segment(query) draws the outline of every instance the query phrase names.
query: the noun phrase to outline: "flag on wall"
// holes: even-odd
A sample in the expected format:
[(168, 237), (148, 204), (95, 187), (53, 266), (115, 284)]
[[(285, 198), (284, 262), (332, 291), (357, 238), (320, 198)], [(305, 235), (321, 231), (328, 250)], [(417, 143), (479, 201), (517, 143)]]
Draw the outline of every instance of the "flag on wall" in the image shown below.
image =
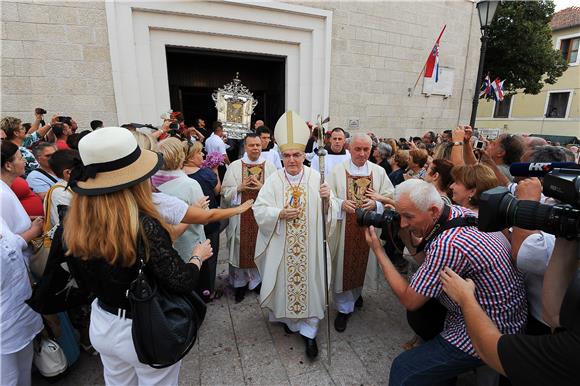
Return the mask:
[(433, 47), (425, 65), (425, 69), (424, 78), (432, 78), (435, 71), (435, 82), (438, 82), (439, 70), (439, 52), (440, 40), (447, 25), (444, 25)]

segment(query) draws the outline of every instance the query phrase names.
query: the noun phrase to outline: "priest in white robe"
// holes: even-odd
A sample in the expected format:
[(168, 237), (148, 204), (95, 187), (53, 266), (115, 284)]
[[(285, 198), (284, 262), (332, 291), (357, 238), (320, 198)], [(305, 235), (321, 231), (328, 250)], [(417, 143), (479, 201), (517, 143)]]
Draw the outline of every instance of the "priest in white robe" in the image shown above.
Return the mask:
[[(230, 283), (234, 289), (236, 303), (240, 302), (245, 298), (246, 287), (257, 292), (260, 288), (261, 278), (254, 262), (255, 243), (257, 235), (258, 227), (251, 211), (247, 211), (243, 214), (231, 217), (226, 231), (229, 254), (229, 273)], [(244, 140), (244, 147), (245, 153), (242, 158), (231, 163), (225, 175), (222, 185), (222, 206), (227, 207), (235, 207), (249, 199), (255, 199), (265, 180), (277, 170), (273, 164), (261, 157), (262, 146), (259, 134), (249, 133)]]
[[(259, 226), (258, 238), (256, 242), (255, 261), (262, 278), (260, 297), (261, 306), (268, 309), (270, 321), (283, 323), (287, 333), (299, 332), (305, 341), (307, 358), (314, 359), (318, 354), (316, 337), (320, 320), (324, 318), (325, 308), (325, 292), (329, 288), (325, 286), (322, 221), (322, 198), (327, 198), (327, 232), (332, 235), (338, 210), (337, 202), (331, 196), (330, 190), (327, 184), (321, 185), (319, 173), (305, 166), (305, 145), (308, 139), (309, 131), (304, 120), (290, 110), (280, 118), (276, 126), (277, 137), (283, 156), (285, 166), (267, 179), (253, 207), (254, 215)], [(330, 276), (331, 260), (328, 254), (328, 273)]]
[[(326, 146), (327, 154), (324, 158), (325, 163), (324, 168), (325, 176), (326, 180), (335, 166), (351, 158), (346, 146), (345, 131), (341, 128), (337, 127), (331, 131), (330, 145)], [(311, 168), (319, 172), (320, 172), (319, 158), (315, 156), (311, 161)]]
[(378, 272), (376, 260), (371, 249), (365, 246), (364, 228), (357, 225), (355, 210), (359, 208), (369, 211), (383, 212), (384, 207), (376, 198), (393, 198), (394, 188), (385, 171), (382, 167), (368, 161), (372, 146), (372, 140), (368, 135), (359, 133), (353, 136), (350, 143), (350, 158), (335, 167), (329, 177), (329, 184), (341, 208), (337, 223), (337, 230), (330, 239), (331, 252), (333, 256), (333, 278), (334, 306), (338, 312), (334, 324), (336, 331), (343, 332), (346, 328), (347, 322), (354, 309), (356, 304), (362, 308), (362, 292), (363, 284), (371, 288), (376, 288)]

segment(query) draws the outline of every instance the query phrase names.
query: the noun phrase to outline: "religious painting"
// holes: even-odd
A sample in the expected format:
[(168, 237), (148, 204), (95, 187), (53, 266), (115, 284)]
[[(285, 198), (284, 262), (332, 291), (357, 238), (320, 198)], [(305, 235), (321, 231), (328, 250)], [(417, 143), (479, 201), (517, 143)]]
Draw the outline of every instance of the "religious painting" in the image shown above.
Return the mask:
[(355, 202), (357, 207), (361, 207), (363, 204), (366, 198), (365, 194), (367, 190), (371, 185), (372, 181), (372, 175), (368, 176), (352, 176), (347, 171), (347, 198)]

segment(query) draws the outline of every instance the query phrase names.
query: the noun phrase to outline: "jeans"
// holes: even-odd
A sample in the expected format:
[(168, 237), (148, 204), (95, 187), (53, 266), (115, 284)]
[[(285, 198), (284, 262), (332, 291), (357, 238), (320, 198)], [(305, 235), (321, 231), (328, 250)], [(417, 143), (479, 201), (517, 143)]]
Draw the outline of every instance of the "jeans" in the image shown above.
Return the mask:
[(451, 385), (455, 384), (456, 377), (465, 372), (483, 365), (482, 361), (464, 352), (453, 346), (438, 335), (438, 336), (420, 346), (402, 353), (393, 361), (390, 372), (389, 386), (432, 385)]

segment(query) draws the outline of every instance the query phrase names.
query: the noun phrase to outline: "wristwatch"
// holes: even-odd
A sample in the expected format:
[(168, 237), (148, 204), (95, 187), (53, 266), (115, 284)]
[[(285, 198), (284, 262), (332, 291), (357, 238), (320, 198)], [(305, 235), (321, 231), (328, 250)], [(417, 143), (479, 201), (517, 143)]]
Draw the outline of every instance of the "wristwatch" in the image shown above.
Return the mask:
[(462, 146), (464, 143), (461, 141), (457, 141), (452, 143), (454, 144), (452, 145), (457, 146)]
[(190, 258), (190, 263), (193, 260), (197, 260), (197, 262), (198, 260), (200, 267), (203, 263), (199, 256), (195, 255)]

